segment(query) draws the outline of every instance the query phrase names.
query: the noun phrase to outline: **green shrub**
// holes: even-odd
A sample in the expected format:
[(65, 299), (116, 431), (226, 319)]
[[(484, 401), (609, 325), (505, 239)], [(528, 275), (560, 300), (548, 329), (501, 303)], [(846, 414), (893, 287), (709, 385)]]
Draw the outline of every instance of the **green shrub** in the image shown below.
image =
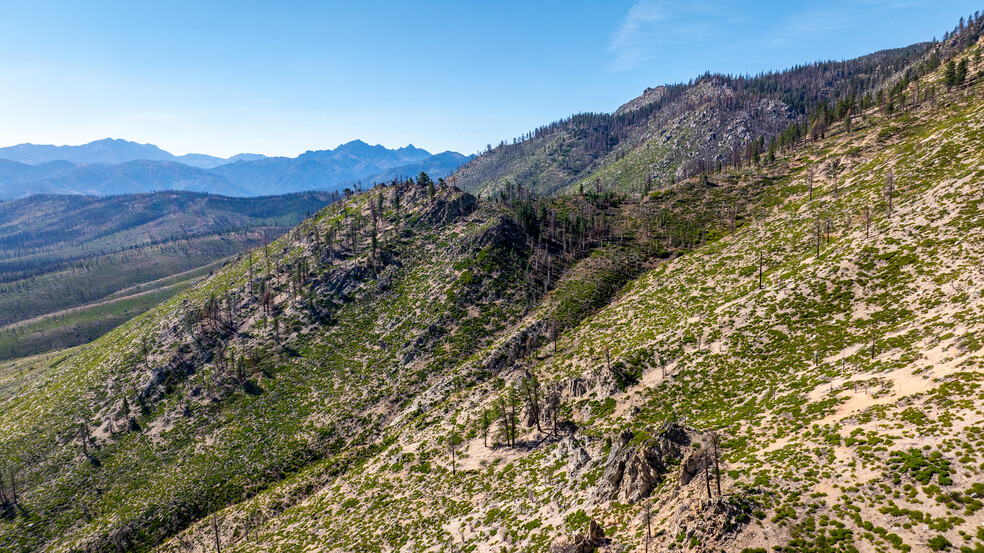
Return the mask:
[(943, 536), (939, 535), (935, 537), (930, 539), (927, 543), (930, 549), (934, 551), (941, 551), (946, 550), (952, 547), (952, 543)]

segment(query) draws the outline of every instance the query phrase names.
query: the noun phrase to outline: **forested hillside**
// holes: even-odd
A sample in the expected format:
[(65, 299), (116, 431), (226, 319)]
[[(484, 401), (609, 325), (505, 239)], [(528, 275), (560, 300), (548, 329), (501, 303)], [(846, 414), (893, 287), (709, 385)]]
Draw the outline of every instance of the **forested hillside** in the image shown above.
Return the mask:
[(509, 183), (531, 189), (538, 194), (571, 193), (583, 189), (643, 190), (666, 186), (678, 180), (727, 166), (740, 166), (796, 145), (801, 139), (820, 139), (833, 124), (861, 115), (874, 106), (894, 112), (935, 100), (945, 87), (908, 85), (938, 69), (943, 58), (976, 42), (982, 32), (980, 22), (968, 24), (958, 37), (939, 43), (928, 43), (875, 53), (854, 60), (817, 62), (783, 71), (751, 76), (703, 75), (687, 83), (649, 89), (611, 114), (584, 113), (546, 125), (507, 143), (503, 142), (473, 160), (454, 175), (456, 184), (469, 191), (485, 194), (496, 193)]

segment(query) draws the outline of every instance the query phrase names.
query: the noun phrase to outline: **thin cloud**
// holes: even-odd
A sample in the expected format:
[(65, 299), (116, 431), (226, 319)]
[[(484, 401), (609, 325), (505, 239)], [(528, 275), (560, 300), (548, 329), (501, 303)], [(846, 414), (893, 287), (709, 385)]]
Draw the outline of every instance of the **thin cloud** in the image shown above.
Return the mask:
[[(772, 6), (768, 16), (763, 16), (763, 6), (730, 0), (699, 2), (679, 0), (636, 0), (609, 39), (608, 50), (611, 57), (607, 68), (612, 71), (627, 71), (662, 57), (668, 48), (693, 47), (697, 46), (726, 58), (737, 49), (781, 51), (805, 40), (831, 40), (847, 32), (857, 32), (858, 21), (877, 21), (901, 12), (924, 8), (932, 3), (928, 0), (837, 0), (822, 4)], [(720, 39), (727, 36), (731, 47), (721, 49)]]
[(654, 56), (656, 47), (662, 42), (659, 35), (655, 32), (657, 28), (665, 26), (659, 24), (669, 19), (669, 6), (664, 2), (658, 2), (650, 0), (641, 0), (631, 7), (627, 15), (610, 39), (609, 51), (615, 55), (610, 66), (617, 70), (626, 70), (635, 67)]
[(659, 57), (664, 46), (668, 44), (677, 45), (698, 42), (709, 38), (715, 33), (714, 29), (724, 21), (720, 7), (704, 6), (661, 0), (638, 0), (630, 9), (626, 16), (610, 38), (608, 50), (613, 55), (608, 68), (617, 71), (629, 70)]
[(925, 7), (927, 3), (921, 0), (854, 0), (850, 5), (838, 4), (830, 4), (811, 7), (794, 12), (784, 17), (779, 24), (764, 36), (746, 41), (747, 47), (771, 50), (777, 50), (805, 40), (832, 40), (845, 33), (858, 32), (859, 21), (877, 21), (899, 11)]

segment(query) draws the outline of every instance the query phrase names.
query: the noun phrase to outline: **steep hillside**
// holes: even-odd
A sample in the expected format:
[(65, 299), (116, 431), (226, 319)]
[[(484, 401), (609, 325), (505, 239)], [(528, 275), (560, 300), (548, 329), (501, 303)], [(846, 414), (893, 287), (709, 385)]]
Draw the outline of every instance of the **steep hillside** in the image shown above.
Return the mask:
[[(229, 551), (398, 550), (544, 551), (569, 539), (578, 551), (596, 543), (609, 550), (802, 551), (980, 550), (984, 460), (981, 336), (984, 332), (982, 201), (984, 108), (980, 85), (890, 121), (870, 113), (867, 126), (831, 137), (763, 169), (726, 174), (707, 183), (709, 190), (737, 200), (762, 189), (757, 205), (732, 217), (723, 201), (717, 228), (727, 235), (632, 280), (612, 302), (552, 342), (549, 330), (535, 321), (550, 320), (551, 299), (563, 295), (563, 284), (473, 359), (492, 357), (507, 343), (532, 343), (478, 384), (435, 387), (388, 427), (377, 453), (285, 511), (282, 500), (312, 481), (305, 475), (229, 510), (185, 537), (211, 549), (215, 527)], [(544, 410), (558, 392), (559, 437), (549, 411), (539, 419), (542, 432), (520, 405), (517, 435), (510, 436), (511, 389), (528, 396), (532, 374), (541, 382)], [(621, 241), (673, 240), (654, 229), (639, 228)], [(494, 421), (486, 443), (482, 419), (489, 411)], [(465, 363), (456, 371), (459, 378), (472, 373)]]
[[(532, 189), (539, 194), (577, 191), (580, 187), (628, 190), (643, 185), (648, 177), (658, 186), (747, 158), (751, 146), (764, 153), (765, 145), (792, 126), (808, 120), (820, 106), (851, 98), (859, 104), (890, 80), (917, 77), (935, 68), (941, 45), (920, 44), (906, 48), (880, 52), (849, 61), (817, 63), (753, 77), (736, 77), (706, 74), (687, 84), (663, 86), (649, 90), (611, 114), (580, 114), (538, 129), (509, 144), (503, 143), (472, 160), (454, 175), (454, 182), (466, 190), (482, 194), (497, 193), (507, 181)], [(637, 170), (623, 175), (627, 164)]]
[[(776, 157), (704, 174), (644, 193), (597, 192), (535, 199), (529, 186), (503, 186), (493, 202), (423, 179), (374, 188), (325, 208), (273, 243), (247, 253), (186, 292), (85, 347), (0, 364), (1, 548), (17, 551), (669, 551), (984, 551), (984, 389), (984, 296), (984, 216), (984, 87), (977, 78), (948, 88), (943, 65), (885, 96), (922, 99), (896, 111), (877, 105), (776, 152)], [(980, 44), (956, 55), (976, 77), (982, 70)]]

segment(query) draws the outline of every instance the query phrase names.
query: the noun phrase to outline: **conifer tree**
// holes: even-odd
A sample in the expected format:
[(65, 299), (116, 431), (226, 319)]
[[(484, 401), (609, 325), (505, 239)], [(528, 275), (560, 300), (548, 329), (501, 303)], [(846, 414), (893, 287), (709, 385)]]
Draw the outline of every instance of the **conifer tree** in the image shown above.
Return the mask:
[(956, 63), (952, 60), (947, 62), (944, 68), (944, 83), (947, 87), (948, 91), (956, 84), (956, 76), (957, 70)]

